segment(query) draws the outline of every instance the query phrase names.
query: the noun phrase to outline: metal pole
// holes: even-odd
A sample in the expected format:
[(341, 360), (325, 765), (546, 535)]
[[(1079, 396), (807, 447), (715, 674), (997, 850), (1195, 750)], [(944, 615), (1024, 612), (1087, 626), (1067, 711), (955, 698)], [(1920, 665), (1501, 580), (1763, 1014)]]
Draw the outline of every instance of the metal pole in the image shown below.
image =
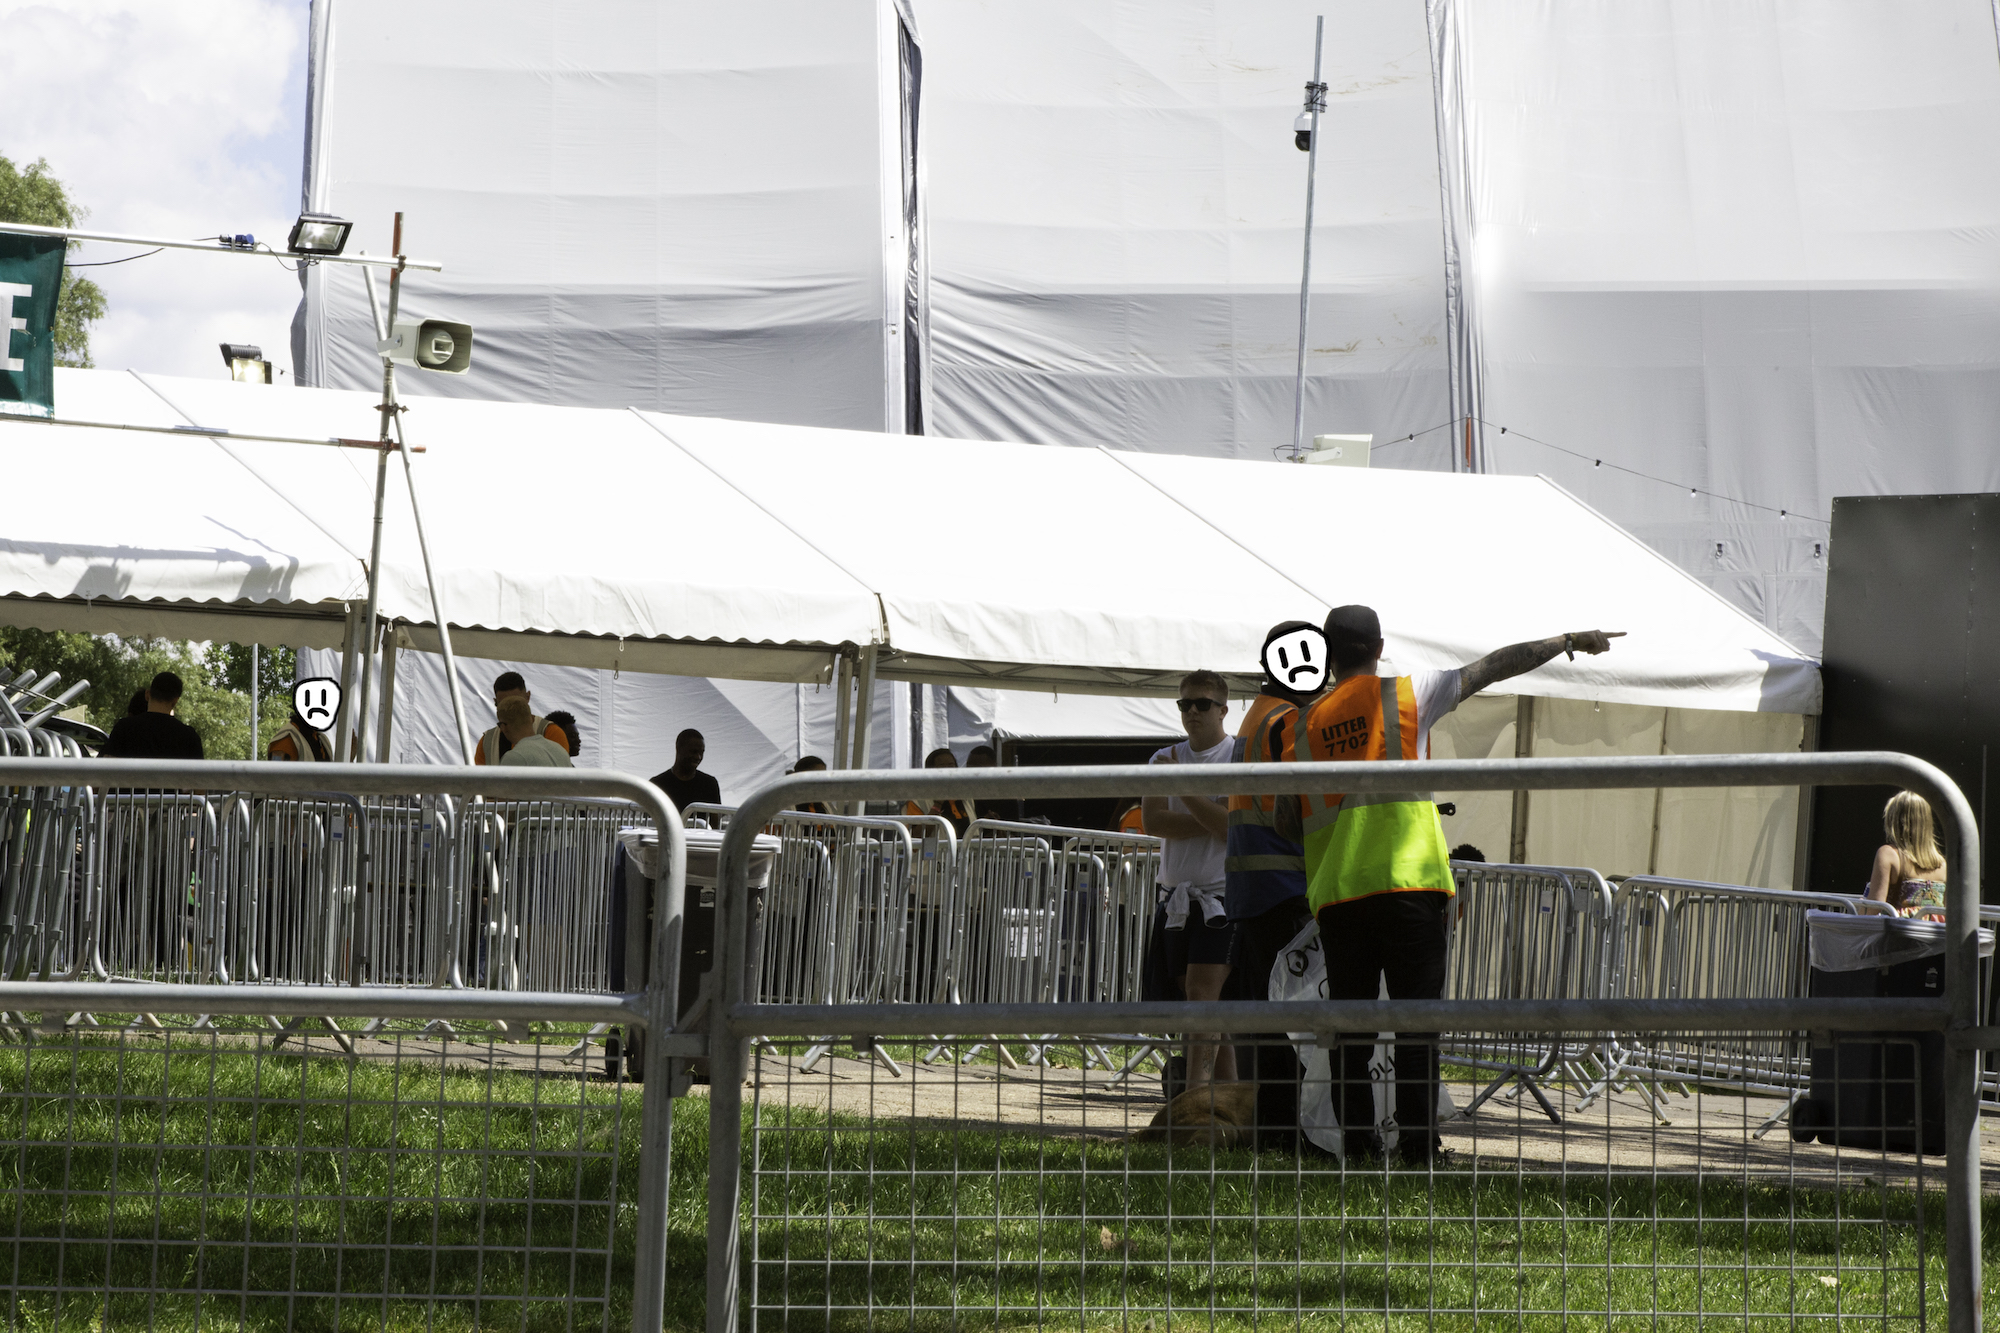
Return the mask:
[[(1975, 1333), (1982, 1327), (1981, 1178), (1979, 1082), (1982, 1054), (1976, 1049), (1948, 1044), (1944, 1059), (1943, 1093), (1946, 1128), (1946, 1202), (1947, 1326), (1951, 1333)], [(1950, 1029), (1968, 1032), (1978, 1026), (1980, 973), (1977, 938), (1979, 919), (1981, 872), (1980, 828), (1967, 802), (1954, 786), (1942, 811), (1956, 832), (1956, 863), (1947, 887), (1945, 996), (1950, 1009)]]
[(250, 673), (249, 688), (250, 710), (250, 760), (255, 761), (262, 758), (259, 742), (259, 645), (253, 642), (250, 646)]
[(1304, 454), (1304, 380), (1308, 346), (1308, 318), (1317, 152), (1320, 140), (1318, 130), (1320, 113), (1324, 106), (1325, 86), (1321, 80), (1324, 16), (1316, 18), (1313, 76), (1306, 90), (1305, 107), (1311, 118), (1310, 127), (1302, 274), (1299, 307), (1299, 325), (1295, 396), (1293, 458), (1296, 462)]
[[(367, 725), (373, 709), (374, 669), (374, 649), (379, 601), (379, 588), (388, 460), (392, 444), (391, 425), (400, 411), (395, 398), (395, 368), (387, 353), (382, 354), (383, 381), (382, 399), (378, 406), (380, 419), (378, 439), (379, 445), (367, 594), (362, 641), (370, 651), (363, 662), (360, 708), (357, 715), (359, 758), (367, 760)], [(402, 269), (400, 263), (391, 273), (386, 327), (393, 328), (397, 310)], [(400, 261), (402, 249), (403, 213), (394, 214), (392, 253)]]
[(394, 618), (384, 621), (381, 647), (382, 667), (382, 695), (376, 756), (380, 762), (389, 762), (393, 720), (393, 701), (396, 677), (397, 632)]
[(448, 622), (443, 609), (431, 563), (415, 482), (410, 449), (402, 437), (402, 429), (398, 418), (397, 433), (427, 585), (457, 731), (460, 741), (462, 762), (470, 766), (474, 760), (473, 743), (456, 666)]
[(850, 700), (854, 664), (851, 645), (843, 645), (837, 657), (834, 691), (835, 711), (835, 732), (831, 768), (843, 769), (849, 766)]
[(358, 652), (359, 610), (354, 603), (349, 601), (344, 624), (340, 683), (341, 695), (341, 709), (335, 721), (332, 739), (332, 754), (335, 761), (345, 761), (349, 755), (347, 738), (355, 733), (356, 722), (352, 686)]
[(96, 241), (148, 247), (196, 250), (210, 253), (246, 255), (256, 257), (296, 258), (308, 263), (324, 263), (369, 266), (398, 266), (441, 272), (442, 265), (434, 261), (374, 258), (358, 253), (354, 256), (315, 255), (268, 249), (246, 249), (221, 245), (217, 241), (159, 238), (51, 227), (11, 222), (0, 222), (0, 234), (17, 234), (47, 236), (83, 241)]
[[(873, 713), (873, 699), (879, 646), (872, 643), (862, 650), (856, 677), (854, 722), (850, 729), (853, 753), (848, 768), (863, 770), (869, 768)], [(865, 802), (854, 802), (845, 813), (858, 816), (865, 812)]]

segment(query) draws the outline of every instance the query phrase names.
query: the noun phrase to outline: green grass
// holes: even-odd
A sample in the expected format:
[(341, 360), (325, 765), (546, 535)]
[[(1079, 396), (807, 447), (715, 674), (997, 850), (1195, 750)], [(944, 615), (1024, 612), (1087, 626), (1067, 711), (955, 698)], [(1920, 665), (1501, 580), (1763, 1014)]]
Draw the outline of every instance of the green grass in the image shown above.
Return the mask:
[[(1921, 1285), (1931, 1321), (1942, 1326), (1942, 1198), (1901, 1189), (1787, 1190), (1707, 1178), (1517, 1177), (1456, 1171), (1430, 1181), (1295, 1170), (1281, 1157), (859, 1119), (765, 1107), (745, 1196), (759, 1214), (745, 1252), (765, 1328), (1130, 1327), (1261, 1326), (1327, 1328), (1621, 1327), (1633, 1319), (1535, 1314), (1548, 1309), (1710, 1311), (1648, 1326), (1669, 1329), (1786, 1327), (1743, 1311), (1890, 1317), (1893, 1326), (1914, 1327)], [(639, 1091), (581, 1079), (447, 1067), (435, 1058), (349, 1061), (182, 1037), (94, 1037), (0, 1048), (0, 1175), (12, 1216), (0, 1260), (0, 1322), (21, 1328), (563, 1329), (628, 1326), (639, 1145)], [(697, 1330), (703, 1321), (707, 1104), (679, 1102), (673, 1142), (668, 1327)], [(1432, 1305), (1482, 1314), (1388, 1314)]]

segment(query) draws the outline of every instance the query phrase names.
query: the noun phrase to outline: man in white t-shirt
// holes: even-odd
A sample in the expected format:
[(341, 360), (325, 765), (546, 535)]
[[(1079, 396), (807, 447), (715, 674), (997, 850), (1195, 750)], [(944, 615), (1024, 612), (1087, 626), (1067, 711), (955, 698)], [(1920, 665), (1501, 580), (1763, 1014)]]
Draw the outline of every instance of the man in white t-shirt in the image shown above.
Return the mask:
[[(1224, 908), (1228, 814), (1226, 800), (1197, 796), (1147, 797), (1142, 802), (1145, 829), (1166, 841), (1159, 883), (1170, 893), (1166, 903), (1168, 968), (1189, 1000), (1219, 1000), (1229, 972), (1228, 960), (1233, 931)], [(1237, 745), (1226, 724), (1229, 691), (1220, 674), (1200, 669), (1182, 678), (1177, 702), (1188, 739), (1156, 752), (1151, 763), (1194, 764), (1230, 763)], [(1187, 1057), (1187, 1086), (1236, 1080), (1234, 1046), (1221, 1043), (1217, 1034), (1189, 1034)]]
[(567, 746), (555, 743), (537, 731), (537, 720), (525, 698), (509, 698), (502, 701), (498, 710), (499, 729), (511, 746), (499, 759), (500, 766), (534, 766), (564, 768), (573, 767)]

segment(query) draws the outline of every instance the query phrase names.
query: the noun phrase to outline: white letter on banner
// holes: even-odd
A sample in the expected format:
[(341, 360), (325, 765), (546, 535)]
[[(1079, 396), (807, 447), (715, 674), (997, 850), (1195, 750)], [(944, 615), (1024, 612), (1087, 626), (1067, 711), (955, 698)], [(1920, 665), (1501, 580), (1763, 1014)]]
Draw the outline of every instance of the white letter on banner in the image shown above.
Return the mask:
[(4, 318), (4, 326), (0, 328), (0, 336), (4, 336), (5, 342), (0, 345), (0, 368), (8, 372), (22, 372), (25, 368), (24, 360), (10, 356), (12, 345), (11, 340), (13, 332), (17, 330), (25, 331), (28, 326), (27, 320), (13, 316), (13, 303), (16, 298), (32, 298), (34, 291), (32, 284), (0, 282), (0, 301), (4, 302), (4, 312), (0, 312), (0, 318)]

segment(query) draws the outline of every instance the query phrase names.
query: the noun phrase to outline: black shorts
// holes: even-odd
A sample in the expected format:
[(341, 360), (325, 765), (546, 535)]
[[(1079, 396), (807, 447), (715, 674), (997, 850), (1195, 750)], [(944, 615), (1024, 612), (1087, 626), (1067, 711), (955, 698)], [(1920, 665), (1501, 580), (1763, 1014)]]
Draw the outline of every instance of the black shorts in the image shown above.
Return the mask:
[(1184, 928), (1165, 930), (1169, 975), (1176, 978), (1184, 974), (1190, 965), (1225, 965), (1229, 962), (1232, 943), (1235, 935), (1235, 924), (1222, 917), (1203, 925), (1198, 910), (1190, 915)]

